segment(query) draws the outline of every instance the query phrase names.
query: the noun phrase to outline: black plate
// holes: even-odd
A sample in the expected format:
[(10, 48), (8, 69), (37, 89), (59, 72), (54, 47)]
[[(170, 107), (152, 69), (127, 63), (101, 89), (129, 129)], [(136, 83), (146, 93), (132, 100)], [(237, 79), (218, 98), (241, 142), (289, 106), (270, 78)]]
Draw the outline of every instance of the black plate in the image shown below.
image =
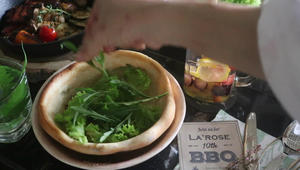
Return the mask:
[[(84, 30), (82, 32), (75, 34), (64, 39), (62, 39), (55, 41), (47, 43), (35, 44), (24, 44), (24, 47), (26, 51), (29, 60), (39, 58), (48, 58), (58, 56), (63, 54), (67, 52), (69, 52), (69, 50), (65, 49), (61, 49), (60, 46), (61, 42), (67, 40), (71, 41), (78, 46), (81, 44), (81, 41), (84, 34)], [(0, 48), (3, 52), (6, 55), (15, 58), (19, 59), (23, 59), (24, 57), (23, 53), (22, 52), (20, 44), (16, 44), (12, 42), (5, 38), (1, 37), (0, 40)], [(24, 1), (25, 0), (0, 0), (0, 19), (2, 19), (2, 17), (5, 13), (8, 10), (14, 7)]]

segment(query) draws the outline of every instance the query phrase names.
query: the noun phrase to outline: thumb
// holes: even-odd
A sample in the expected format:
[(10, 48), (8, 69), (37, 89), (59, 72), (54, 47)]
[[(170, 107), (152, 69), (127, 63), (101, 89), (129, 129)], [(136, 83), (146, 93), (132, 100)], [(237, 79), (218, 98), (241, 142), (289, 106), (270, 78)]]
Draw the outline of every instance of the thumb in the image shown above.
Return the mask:
[(98, 55), (98, 51), (94, 49), (87, 48), (83, 48), (81, 47), (79, 51), (74, 55), (76, 56), (75, 60), (79, 62), (84, 61), (88, 61), (92, 59), (93, 58)]
[(79, 50), (76, 55), (76, 61), (86, 61), (90, 60), (99, 54), (100, 48), (102, 45), (97, 43), (97, 42), (92, 39), (89, 39), (85, 34), (85, 36), (82, 43), (81, 48), (80, 46)]

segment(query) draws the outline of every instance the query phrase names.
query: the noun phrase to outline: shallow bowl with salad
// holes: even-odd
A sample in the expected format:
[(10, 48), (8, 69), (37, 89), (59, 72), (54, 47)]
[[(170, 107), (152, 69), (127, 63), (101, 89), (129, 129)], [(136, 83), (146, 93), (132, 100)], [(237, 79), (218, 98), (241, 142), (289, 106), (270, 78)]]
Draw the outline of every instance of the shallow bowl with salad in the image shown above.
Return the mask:
[(125, 50), (119, 50), (108, 54), (102, 54), (91, 62), (87, 63), (85, 62), (73, 63), (52, 77), (44, 87), (38, 102), (38, 115), (39, 123), (44, 130), (54, 139), (69, 149), (82, 153), (92, 155), (106, 155), (139, 149), (149, 145), (159, 138), (170, 126), (175, 116), (175, 104), (174, 97), (167, 71), (158, 63), (149, 57), (137, 52)]

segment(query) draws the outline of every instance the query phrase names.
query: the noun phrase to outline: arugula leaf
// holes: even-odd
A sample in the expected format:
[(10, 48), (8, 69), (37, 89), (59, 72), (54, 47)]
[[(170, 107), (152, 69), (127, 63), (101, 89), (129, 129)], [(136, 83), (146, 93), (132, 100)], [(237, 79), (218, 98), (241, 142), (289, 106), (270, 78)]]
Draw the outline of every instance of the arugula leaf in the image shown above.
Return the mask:
[(145, 94), (141, 91), (137, 89), (133, 86), (128, 83), (127, 82), (116, 79), (112, 79), (110, 82), (111, 84), (115, 84), (127, 90), (133, 94), (133, 95), (137, 95), (135, 94), (145, 97), (149, 97), (149, 96)]
[(123, 126), (121, 125), (131, 117), (132, 113), (131, 113), (122, 121), (114, 128), (112, 128), (108, 131), (103, 134), (103, 136), (101, 136), (100, 141), (100, 142), (104, 142), (116, 129), (120, 128), (120, 126)]
[(105, 94), (101, 92), (93, 92), (95, 93), (88, 94), (84, 97), (83, 101), (86, 103), (88, 103), (86, 102), (92, 98), (99, 96), (104, 96)]
[[(101, 65), (101, 68), (100, 69), (95, 65), (94, 64), (92, 61), (87, 61), (87, 63), (97, 69), (101, 72), (104, 73), (105, 78), (106, 77), (108, 77), (108, 75), (104, 67), (104, 58), (105, 60), (104, 53), (102, 52), (100, 52), (99, 56), (94, 57), (97, 62)], [(66, 48), (70, 50), (75, 53), (79, 52), (78, 51), (78, 49), (74, 43), (70, 41), (63, 41), (60, 45), (60, 47), (61, 49)]]
[(76, 44), (74, 44), (70, 41), (64, 41), (60, 44), (60, 48), (63, 49), (65, 47), (75, 53), (79, 50), (78, 49), (75, 45)]
[(92, 110), (88, 110), (82, 107), (78, 106), (72, 106), (69, 108), (85, 116), (92, 117), (92, 118), (102, 120), (108, 122), (113, 122), (116, 121), (112, 119), (107, 117), (108, 116), (102, 115)]
[(106, 78), (110, 77), (109, 76), (105, 68), (105, 63), (104, 65), (105, 58), (104, 53), (101, 51), (99, 54), (99, 56), (94, 57), (94, 60), (99, 63), (101, 67), (100, 68), (95, 65), (92, 61), (89, 61), (88, 64), (89, 64), (100, 71), (105, 77)]
[(156, 96), (143, 99), (134, 101), (126, 102), (119, 102), (116, 104), (120, 104), (128, 106), (133, 105), (140, 104), (138, 103), (143, 103), (158, 99), (168, 94), (168, 92), (161, 94)]
[(114, 128), (111, 128), (110, 130), (104, 133), (101, 137), (99, 141), (101, 143), (105, 141), (114, 131)]
[(131, 113), (136, 111), (140, 110), (140, 108), (135, 106), (135, 105), (133, 106), (122, 106), (111, 108), (111, 109), (107, 111), (107, 114), (111, 115), (113, 117), (121, 118), (121, 119)]
[(105, 59), (104, 53), (101, 51), (99, 54), (99, 56), (96, 56), (95, 59), (101, 66), (104, 72), (105, 71), (106, 72), (104, 63)]
[(75, 125), (77, 121), (77, 119), (79, 115), (78, 111), (77, 113), (76, 111), (75, 114), (73, 118), (73, 125)]

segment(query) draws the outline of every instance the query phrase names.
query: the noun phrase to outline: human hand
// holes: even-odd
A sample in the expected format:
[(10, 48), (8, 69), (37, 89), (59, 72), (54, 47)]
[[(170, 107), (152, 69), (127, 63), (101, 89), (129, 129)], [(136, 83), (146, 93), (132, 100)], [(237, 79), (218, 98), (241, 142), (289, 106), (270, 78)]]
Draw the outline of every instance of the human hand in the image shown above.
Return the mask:
[[(113, 51), (115, 47), (126, 48), (144, 49), (146, 46), (153, 49), (157, 49), (164, 45), (172, 45), (185, 47), (189, 46), (190, 42), (195, 42), (190, 39), (198, 37), (194, 35), (200, 35), (200, 29), (204, 30), (208, 20), (212, 20), (209, 14), (214, 12), (204, 13), (212, 8), (207, 4), (213, 4), (215, 0), (204, 0), (200, 2), (193, 0), (117, 0), (99, 0), (94, 2), (94, 5), (86, 29), (86, 33), (83, 39), (82, 45), (77, 55), (77, 61), (86, 61), (99, 54), (100, 50), (107, 52)], [(194, 23), (199, 23), (196, 28)]]
[(114, 51), (115, 47), (127, 48), (144, 49), (145, 47), (145, 39), (147, 39), (147, 45), (153, 48), (157, 48), (161, 46), (157, 42), (153, 41), (150, 41), (151, 37), (151, 33), (152, 29), (146, 26), (147, 25), (149, 26), (152, 19), (153, 15), (149, 12), (153, 5), (151, 1), (145, 2), (147, 1), (129, 0), (124, 1), (116, 0), (98, 0), (94, 2), (94, 4), (90, 18), (89, 18), (82, 44), (77, 55), (78, 56), (76, 60), (81, 61), (85, 61), (90, 59), (99, 54), (100, 49), (106, 52)]

